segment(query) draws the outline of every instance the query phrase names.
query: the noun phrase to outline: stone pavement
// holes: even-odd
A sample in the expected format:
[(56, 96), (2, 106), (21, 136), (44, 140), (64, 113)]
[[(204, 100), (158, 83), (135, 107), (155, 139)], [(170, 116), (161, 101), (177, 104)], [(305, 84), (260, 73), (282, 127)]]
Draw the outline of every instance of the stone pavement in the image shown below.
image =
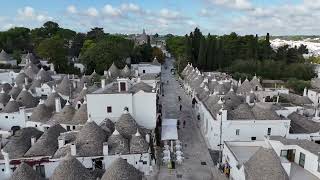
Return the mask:
[[(179, 84), (174, 75), (172, 75), (170, 69), (173, 68), (173, 59), (167, 59), (166, 62), (167, 69), (163, 68), (161, 78), (162, 82), (164, 82), (164, 96), (159, 99), (162, 103), (163, 114), (163, 118), (176, 119), (180, 119), (180, 128), (178, 131), (179, 140), (183, 143), (183, 151), (185, 159), (182, 165), (176, 164), (176, 169), (170, 170), (163, 164), (158, 171), (158, 175), (153, 179), (166, 180), (173, 180), (177, 179), (190, 180), (215, 180), (226, 179), (217, 169), (213, 164), (207, 147), (201, 134), (199, 129), (196, 124), (196, 121), (192, 112), (191, 103), (190, 99), (186, 97), (182, 89)], [(187, 122), (186, 123), (186, 127), (183, 129), (183, 121)], [(178, 95), (182, 98), (181, 102), (178, 101)], [(182, 106), (182, 111), (179, 110), (180, 103)]]

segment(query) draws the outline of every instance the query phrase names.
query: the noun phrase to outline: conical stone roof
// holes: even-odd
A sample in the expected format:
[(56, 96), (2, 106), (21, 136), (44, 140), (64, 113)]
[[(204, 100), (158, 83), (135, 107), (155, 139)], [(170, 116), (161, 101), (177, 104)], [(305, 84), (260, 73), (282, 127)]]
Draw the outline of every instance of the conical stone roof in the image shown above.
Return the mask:
[(109, 150), (109, 154), (129, 154), (129, 144), (128, 139), (127, 139), (118, 132), (116, 128), (115, 130), (111, 136), (109, 137), (108, 142)]
[(87, 104), (85, 101), (84, 104), (82, 104), (80, 108), (76, 111), (72, 119), (71, 125), (72, 124), (77, 125), (83, 125), (87, 122), (88, 118), (87, 108)]
[(52, 110), (47, 107), (43, 102), (41, 99), (37, 107), (33, 109), (33, 111), (30, 117), (30, 121), (39, 122), (43, 123), (47, 122), (50, 118), (52, 114)]
[(120, 73), (120, 71), (116, 65), (115, 66), (114, 61), (108, 70), (109, 74), (110, 72), (111, 77), (118, 77)]
[(142, 180), (143, 176), (143, 175), (140, 171), (130, 164), (125, 160), (121, 158), (117, 158), (117, 159), (113, 161), (111, 165), (107, 168), (105, 173), (102, 177), (101, 180)]
[(10, 91), (9, 91), (8, 95), (13, 97), (15, 100), (17, 97), (20, 93), (22, 89), (21, 89), (16, 83)]
[(0, 90), (3, 89), (5, 93), (8, 93), (12, 88), (12, 86), (8, 83), (2, 83), (0, 86)]
[(124, 77), (129, 77), (131, 73), (130, 69), (126, 64), (125, 66), (121, 71), (121, 76)]
[(60, 112), (55, 113), (49, 121), (48, 124), (52, 124), (50, 125), (57, 124), (69, 124), (71, 122), (73, 117), (75, 113), (75, 111), (74, 107), (69, 104), (69, 102), (66, 103), (66, 104)]
[(132, 137), (130, 141), (130, 153), (135, 154), (139, 154), (148, 152), (149, 146), (147, 142), (144, 137), (140, 134), (138, 130), (137, 129), (137, 133), (134, 135), (132, 135)]
[(11, 97), (8, 103), (7, 103), (4, 109), (4, 112), (9, 113), (15, 112), (19, 111), (20, 104), (12, 98)]
[(65, 76), (58, 86), (57, 86), (56, 90), (63, 95), (68, 96), (70, 95), (70, 90), (73, 91), (73, 86), (71, 82), (68, 77), (69, 76)]
[(111, 132), (112, 133), (115, 129), (115, 124), (108, 118), (104, 119), (101, 123), (100, 126), (103, 127), (103, 126), (108, 128)]
[(55, 110), (55, 100), (56, 98), (60, 98), (61, 105), (62, 107), (65, 103), (65, 99), (64, 101), (61, 96), (55, 91), (54, 86), (53, 89), (51, 93), (49, 95), (46, 101), (45, 100), (45, 105), (49, 108)]
[(15, 80), (15, 83), (19, 85), (21, 85), (25, 84), (25, 78), (27, 78), (28, 82), (31, 82), (31, 80), (24, 72), (20, 72), (17, 76)]
[(137, 129), (138, 129), (138, 126), (136, 122), (132, 116), (131, 115), (131, 114), (125, 111), (120, 117), (116, 123), (115, 122), (115, 127), (119, 132), (122, 135), (126, 138), (129, 139), (132, 137), (130, 136), (135, 134)]
[(8, 54), (2, 49), (2, 51), (0, 53), (0, 61), (8, 61), (12, 60), (11, 56)]
[(38, 174), (37, 173), (33, 168), (24, 162), (22, 162), (15, 170), (12, 174), (9, 180), (44, 180), (44, 178), (43, 178)]
[(90, 121), (85, 124), (79, 132), (77, 136), (76, 142), (77, 154), (79, 156), (99, 156), (103, 155), (103, 144), (107, 139), (107, 133), (93, 121)]
[(96, 180), (96, 179), (87, 168), (84, 167), (76, 158), (69, 155), (66, 155), (68, 156), (64, 158), (55, 169), (51, 177), (50, 176), (50, 180)]
[(41, 68), (39, 72), (37, 73), (36, 77), (40, 78), (42, 83), (45, 82), (53, 81), (52, 80), (52, 78), (50, 74), (42, 68)]
[(36, 75), (36, 74), (32, 68), (32, 66), (28, 66), (25, 70), (24, 68), (24, 73), (31, 79), (35, 79)]
[(33, 97), (31, 93), (29, 92), (24, 88), (20, 93), (17, 98), (17, 103), (18, 101), (21, 105), (26, 107), (27, 108), (31, 108), (37, 106), (38, 102), (37, 98)]
[(0, 102), (1, 104), (6, 105), (10, 99), (10, 96), (6, 93), (3, 91), (3, 88), (0, 93)]

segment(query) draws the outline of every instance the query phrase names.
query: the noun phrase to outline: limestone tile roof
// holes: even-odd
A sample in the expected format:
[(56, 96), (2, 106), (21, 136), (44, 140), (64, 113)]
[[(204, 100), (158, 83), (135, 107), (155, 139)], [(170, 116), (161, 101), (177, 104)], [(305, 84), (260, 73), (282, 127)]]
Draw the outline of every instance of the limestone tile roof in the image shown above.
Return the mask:
[(130, 153), (135, 154), (140, 154), (148, 152), (149, 146), (149, 145), (146, 140), (139, 132), (139, 130), (137, 130), (137, 133), (133, 135), (132, 136), (130, 142)]
[(276, 153), (272, 149), (268, 149), (264, 148), (261, 147), (260, 149), (251, 156), (249, 160), (244, 163), (244, 166), (246, 179), (251, 180), (263, 179), (274, 180), (289, 180), (289, 178), (286, 172), (282, 166), (279, 158)]
[(219, 93), (220, 94), (226, 94), (229, 90), (230, 88), (227, 87), (228, 85), (222, 83), (218, 83), (214, 88), (214, 91)]
[(251, 83), (253, 88), (255, 89), (255, 87), (258, 87), (258, 89), (262, 89), (262, 86), (260, 82), (260, 79), (255, 76), (254, 76), (252, 80), (249, 82)]
[(103, 155), (103, 144), (107, 139), (107, 133), (99, 126), (93, 121), (90, 121), (85, 124), (81, 129), (78, 134), (76, 140), (77, 156), (99, 156)]
[(0, 90), (2, 90), (3, 89), (5, 93), (8, 93), (12, 88), (12, 86), (8, 83), (2, 83), (0, 86)]
[(238, 87), (237, 92), (238, 94), (243, 93), (241, 94), (245, 94), (249, 93), (252, 89), (253, 90), (252, 84), (250, 83), (248, 79), (244, 79), (246, 80)]
[(38, 78), (37, 78), (33, 80), (31, 86), (29, 88), (30, 91), (34, 93), (37, 92), (35, 90), (36, 88), (40, 88), (42, 84), (41, 80)]
[(132, 93), (136, 93), (140, 91), (141, 90), (145, 92), (152, 92), (153, 88), (149, 85), (141, 81), (141, 82), (135, 84), (131, 87), (129, 91)]
[(116, 128), (115, 130), (111, 136), (108, 139), (109, 154), (113, 154), (111, 155), (118, 154), (129, 154), (129, 143), (128, 139), (127, 139), (118, 132)]
[(34, 53), (28, 53), (26, 54), (22, 54), (21, 57), (21, 63), (19, 64), (27, 64), (27, 59), (33, 63), (33, 64), (37, 64), (41, 62), (37, 59), (35, 57), (33, 54)]
[(73, 91), (73, 85), (71, 81), (69, 80), (68, 76), (64, 76), (63, 80), (59, 83), (56, 89), (56, 91), (62, 94), (63, 95), (68, 96), (70, 95), (70, 91)]
[(6, 93), (3, 91), (3, 88), (0, 93), (0, 102), (1, 104), (6, 105), (10, 99), (10, 96)]
[(34, 64), (30, 62), (31, 63), (27, 63), (25, 67), (22, 69), (25, 71), (31, 67), (32, 72), (35, 74), (37, 74), (39, 71), (40, 70), (37, 65)]
[(296, 105), (305, 105), (312, 104), (312, 101), (306, 96), (302, 96), (295, 94), (289, 93), (291, 94), (285, 94), (281, 93), (280, 96), (280, 98), (284, 98), (285, 100), (286, 101), (287, 101)]
[(283, 144), (286, 145), (296, 145), (318, 156), (318, 154), (320, 151), (320, 145), (314, 142), (309, 140), (297, 139), (287, 139), (283, 137), (279, 136), (270, 136), (270, 140), (274, 140), (279, 141)]
[(70, 124), (79, 125), (83, 125), (87, 122), (88, 118), (87, 105), (86, 100), (75, 113)]
[(45, 130), (45, 132), (43, 134), (36, 142), (25, 154), (26, 157), (45, 156), (53, 156), (56, 151), (58, 148), (58, 137), (61, 135), (59, 134), (67, 131), (59, 124), (57, 125), (51, 126), (49, 129)]
[(69, 154), (71, 153), (71, 151), (70, 144), (67, 144), (62, 147), (58, 148), (54, 155), (53, 154), (53, 158), (58, 159), (64, 157)]
[(111, 66), (109, 67), (108, 72), (110, 73), (111, 77), (118, 77), (120, 75), (120, 71), (117, 66), (116, 66), (114, 62), (113, 62)]
[(59, 164), (55, 169), (52, 175), (49, 179), (52, 180), (96, 180), (88, 169), (83, 166), (81, 162), (74, 157), (67, 155)]
[(244, 103), (240, 104), (237, 108), (232, 111), (228, 112), (228, 119), (235, 120), (243, 120), (241, 119), (254, 120), (255, 118), (255, 117), (252, 111), (251, 112), (251, 108), (247, 103)]
[(45, 100), (45, 105), (49, 108), (55, 110), (55, 100), (56, 98), (60, 98), (61, 106), (64, 106), (66, 102), (55, 90), (53, 87), (53, 90), (49, 95), (46, 101)]
[(40, 78), (41, 82), (43, 83), (44, 82), (48, 82), (53, 80), (50, 74), (51, 73), (49, 73), (42, 68), (41, 68), (39, 72), (37, 73), (36, 77)]
[(11, 97), (8, 103), (7, 103), (3, 110), (5, 113), (10, 113), (19, 111), (20, 104), (12, 98)]
[(24, 88), (23, 88), (19, 95), (18, 94), (16, 101), (17, 99), (17, 102), (21, 103), (21, 105), (25, 106), (27, 108), (31, 108), (37, 106), (38, 102), (38, 98), (31, 96), (33, 95), (29, 92)]
[(11, 61), (12, 59), (10, 55), (8, 54), (2, 49), (0, 53), (0, 61)]
[(238, 105), (242, 103), (244, 100), (242, 96), (238, 96), (233, 90), (232, 88), (224, 97), (225, 100), (230, 100), (236, 104), (238, 104)]
[(206, 86), (205, 88), (207, 89), (201, 88), (199, 88), (197, 94), (198, 99), (200, 99), (202, 101), (207, 100), (205, 99), (209, 98), (210, 93), (208, 88)]
[(271, 110), (272, 109), (264, 108), (262, 107), (257, 105), (256, 103), (252, 108), (252, 111), (254, 115), (256, 120), (280, 120), (282, 119), (276, 112)]
[(131, 75), (131, 71), (129, 67), (126, 65), (125, 66), (121, 71), (121, 73), (120, 73), (122, 77), (129, 77)]
[(72, 120), (73, 117), (75, 113), (75, 108), (67, 102), (61, 111), (59, 112), (54, 113), (54, 114), (48, 122), (49, 125), (60, 124), (69, 124)]
[(115, 127), (119, 132), (122, 135), (126, 138), (129, 139), (131, 138), (131, 135), (134, 135), (139, 127), (135, 120), (131, 115), (130, 113), (126, 112), (124, 112), (119, 118), (117, 122), (115, 123)]
[(41, 99), (37, 107), (33, 109), (32, 113), (30, 117), (29, 121), (45, 123), (49, 120), (53, 113), (53, 110), (47, 107)]
[(159, 62), (155, 56), (152, 62), (153, 65), (156, 65), (160, 66), (162, 64), (160, 63)]
[(108, 118), (105, 119), (100, 123), (101, 128), (103, 126), (104, 126), (108, 128), (110, 130), (111, 130), (112, 133), (115, 129), (115, 125), (114, 122), (113, 122)]
[(15, 80), (15, 83), (19, 85), (23, 85), (25, 82), (25, 78), (27, 78), (28, 82), (31, 82), (31, 80), (24, 72), (20, 72), (17, 76)]
[(9, 92), (8, 95), (13, 97), (15, 100), (17, 97), (20, 93), (22, 89), (21, 89), (16, 83)]
[(142, 180), (143, 176), (143, 174), (137, 169), (133, 166), (131, 165), (125, 160), (121, 158), (117, 158), (117, 159), (113, 161), (111, 165), (107, 168), (105, 173), (102, 177), (101, 180)]
[(316, 122), (315, 122), (307, 117), (306, 117), (295, 112), (292, 112), (287, 118), (291, 120), (291, 124), (290, 132), (293, 133), (315, 133), (320, 131), (320, 123)]
[(30, 149), (31, 145), (31, 137), (35, 137), (37, 140), (42, 134), (42, 132), (33, 127), (26, 127), (28, 128), (23, 128), (20, 130), (16, 131), (16, 133), (8, 138), (8, 143), (4, 146), (3, 150), (9, 154), (9, 158), (12, 159), (20, 158)]
[(24, 162), (22, 162), (14, 171), (11, 176), (9, 180), (44, 180), (44, 178), (43, 178), (38, 174), (37, 173), (33, 168), (26, 163)]
[(30, 64), (28, 67), (24, 69), (24, 73), (31, 79), (35, 79), (36, 76), (38, 71), (35, 70), (35, 68), (34, 70)]
[(218, 83), (215, 78), (211, 80), (208, 82), (208, 87), (210, 91), (214, 91), (214, 89), (218, 84)]

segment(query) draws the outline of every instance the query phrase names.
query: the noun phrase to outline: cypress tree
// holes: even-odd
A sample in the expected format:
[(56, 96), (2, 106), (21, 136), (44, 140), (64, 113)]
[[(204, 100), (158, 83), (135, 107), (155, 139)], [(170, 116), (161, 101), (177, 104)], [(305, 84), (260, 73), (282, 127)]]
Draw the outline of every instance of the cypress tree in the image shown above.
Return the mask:
[(207, 55), (207, 47), (206, 40), (204, 36), (202, 36), (200, 40), (199, 52), (198, 59), (198, 63), (202, 70), (203, 68), (203, 70), (207, 69), (207, 61), (206, 63)]

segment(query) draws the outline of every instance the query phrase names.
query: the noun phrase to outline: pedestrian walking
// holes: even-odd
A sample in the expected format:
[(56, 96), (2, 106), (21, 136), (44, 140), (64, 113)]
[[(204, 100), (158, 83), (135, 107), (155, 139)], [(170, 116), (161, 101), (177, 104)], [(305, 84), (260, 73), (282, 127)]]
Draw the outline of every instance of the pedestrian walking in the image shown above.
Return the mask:
[(178, 97), (179, 103), (181, 101), (181, 97), (179, 95)]
[(182, 105), (180, 103), (180, 111), (182, 111)]
[(177, 129), (180, 129), (180, 126), (179, 128), (180, 124), (180, 120), (177, 120)]
[(185, 128), (186, 122), (184, 119), (183, 124), (183, 128)]

